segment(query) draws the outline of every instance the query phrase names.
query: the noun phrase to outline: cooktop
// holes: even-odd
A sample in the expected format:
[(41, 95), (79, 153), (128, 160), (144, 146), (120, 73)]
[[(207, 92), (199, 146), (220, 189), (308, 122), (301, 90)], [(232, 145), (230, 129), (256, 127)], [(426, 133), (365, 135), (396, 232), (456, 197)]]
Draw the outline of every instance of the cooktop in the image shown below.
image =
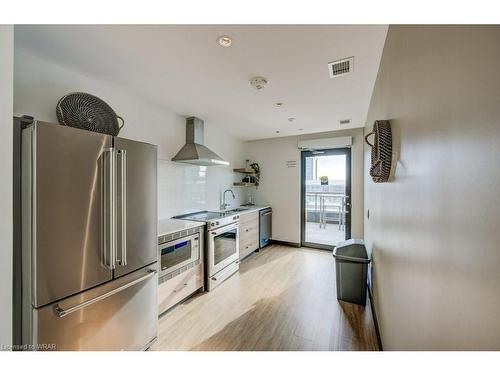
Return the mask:
[(200, 211), (202, 212), (199, 212), (187, 214), (176, 216), (173, 218), (179, 219), (183, 219), (197, 221), (208, 221), (220, 219), (225, 217), (229, 215), (220, 212), (204, 211)]

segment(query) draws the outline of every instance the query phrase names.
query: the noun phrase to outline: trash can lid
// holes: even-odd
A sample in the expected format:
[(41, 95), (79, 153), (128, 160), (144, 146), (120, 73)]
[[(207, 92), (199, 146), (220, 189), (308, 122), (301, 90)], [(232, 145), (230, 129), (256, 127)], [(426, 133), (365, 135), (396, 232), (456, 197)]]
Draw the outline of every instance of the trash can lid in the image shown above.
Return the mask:
[(359, 239), (351, 239), (338, 243), (335, 247), (333, 253), (333, 257), (343, 260), (347, 260), (356, 262), (369, 263), (370, 261), (363, 240)]

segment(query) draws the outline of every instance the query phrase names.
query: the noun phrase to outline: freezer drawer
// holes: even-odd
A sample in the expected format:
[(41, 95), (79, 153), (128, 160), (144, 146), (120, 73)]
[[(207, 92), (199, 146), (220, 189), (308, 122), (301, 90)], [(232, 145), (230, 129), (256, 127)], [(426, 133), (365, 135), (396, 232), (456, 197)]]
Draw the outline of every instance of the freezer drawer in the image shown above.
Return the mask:
[(111, 282), (39, 309), (32, 309), (33, 333), (30, 342), (34, 345), (34, 349), (38, 349), (65, 350), (142, 350), (148, 347), (157, 336), (157, 289), (158, 283), (157, 272), (155, 263)]

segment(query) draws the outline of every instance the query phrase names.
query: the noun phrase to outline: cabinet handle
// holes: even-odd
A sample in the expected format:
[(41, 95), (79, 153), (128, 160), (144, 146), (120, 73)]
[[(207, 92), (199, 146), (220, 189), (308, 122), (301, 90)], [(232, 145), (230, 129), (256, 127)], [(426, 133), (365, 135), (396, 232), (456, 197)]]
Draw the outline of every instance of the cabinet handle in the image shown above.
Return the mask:
[(175, 289), (174, 292), (175, 293), (183, 289), (184, 289), (184, 287), (188, 286), (188, 283), (184, 283), (184, 285), (179, 289)]

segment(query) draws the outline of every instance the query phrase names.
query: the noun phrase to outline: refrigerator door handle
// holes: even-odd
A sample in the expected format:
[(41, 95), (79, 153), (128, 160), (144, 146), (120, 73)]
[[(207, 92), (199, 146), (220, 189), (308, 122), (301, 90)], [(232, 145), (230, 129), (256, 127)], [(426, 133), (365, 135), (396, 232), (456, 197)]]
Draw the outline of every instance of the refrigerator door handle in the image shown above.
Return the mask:
[(114, 148), (106, 148), (102, 155), (102, 170), (101, 179), (102, 183), (101, 187), (102, 191), (101, 229), (102, 233), (101, 235), (103, 260), (104, 265), (111, 270), (115, 269), (116, 249), (116, 211), (115, 198), (116, 184), (115, 180), (116, 172), (116, 154)]
[(127, 155), (126, 150), (121, 149), (117, 151), (117, 155), (120, 160), (120, 199), (121, 205), (120, 224), (121, 222), (120, 231), (120, 259), (118, 260), (121, 266), (127, 266)]
[(128, 288), (152, 277), (158, 272), (152, 269), (148, 269), (146, 274), (128, 283), (110, 291), (79, 304), (66, 309), (61, 308), (58, 303), (54, 307), (54, 311), (57, 316), (61, 318), (95, 303), (107, 298)]

